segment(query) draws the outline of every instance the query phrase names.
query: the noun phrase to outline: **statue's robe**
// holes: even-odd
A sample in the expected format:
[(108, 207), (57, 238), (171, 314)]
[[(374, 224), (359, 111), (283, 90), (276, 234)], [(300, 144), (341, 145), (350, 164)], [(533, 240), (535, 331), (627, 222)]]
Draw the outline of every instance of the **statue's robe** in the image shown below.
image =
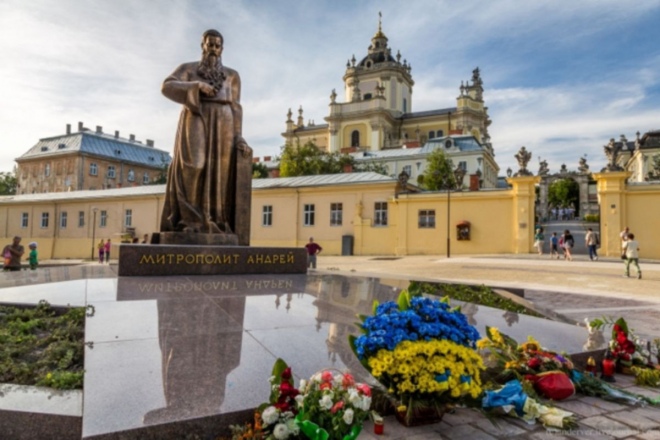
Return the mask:
[(242, 109), (240, 103), (240, 77), (236, 71), (223, 66), (222, 70), (226, 77), (213, 97), (202, 95), (199, 82), (208, 82), (198, 74), (198, 61), (181, 65), (163, 82), (162, 91), (166, 97), (183, 105), (176, 136), (173, 157), (168, 174), (165, 202), (161, 220), (161, 231), (177, 231), (211, 233), (234, 233), (236, 225), (236, 143), (242, 134)]

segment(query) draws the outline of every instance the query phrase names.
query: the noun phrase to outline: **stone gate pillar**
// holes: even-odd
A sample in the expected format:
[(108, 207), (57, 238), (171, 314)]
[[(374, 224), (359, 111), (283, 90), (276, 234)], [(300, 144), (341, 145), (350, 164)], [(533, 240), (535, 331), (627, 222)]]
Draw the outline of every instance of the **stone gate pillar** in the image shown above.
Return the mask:
[(626, 227), (627, 223), (625, 202), (626, 180), (631, 174), (625, 171), (594, 173), (593, 175), (597, 182), (598, 199), (600, 204), (601, 244), (600, 252), (607, 256), (618, 256), (621, 252), (621, 247), (620, 232)]
[(507, 182), (512, 185), (513, 197), (512, 229), (514, 238), (513, 253), (528, 253), (532, 251), (534, 230), (535, 200), (535, 185), (540, 182), (540, 176), (521, 176), (507, 178)]

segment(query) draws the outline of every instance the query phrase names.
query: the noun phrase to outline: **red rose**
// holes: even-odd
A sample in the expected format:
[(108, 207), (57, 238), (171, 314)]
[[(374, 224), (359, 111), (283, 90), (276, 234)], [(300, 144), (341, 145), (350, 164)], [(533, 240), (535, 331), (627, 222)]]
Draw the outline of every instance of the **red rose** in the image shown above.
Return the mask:
[(342, 380), (342, 385), (344, 388), (348, 388), (354, 385), (355, 383), (355, 381), (353, 377), (350, 373), (345, 373)]
[(331, 372), (329, 371), (324, 371), (321, 376), (323, 382), (331, 382), (333, 378), (333, 376)]
[(369, 386), (361, 383), (356, 386), (357, 390), (368, 397), (371, 396), (371, 390)]
[(533, 358), (528, 361), (527, 366), (532, 369), (538, 369), (541, 365), (541, 363), (539, 359), (537, 358)]
[(334, 414), (344, 406), (344, 402), (342, 401), (338, 401), (331, 409), (331, 413)]
[(288, 367), (281, 373), (281, 378), (285, 380), (290, 380), (292, 376), (291, 369), (292, 368)]
[(292, 385), (287, 382), (282, 382), (280, 385), (280, 393), (282, 396), (289, 397), (294, 397), (299, 394), (299, 391), (292, 386)]

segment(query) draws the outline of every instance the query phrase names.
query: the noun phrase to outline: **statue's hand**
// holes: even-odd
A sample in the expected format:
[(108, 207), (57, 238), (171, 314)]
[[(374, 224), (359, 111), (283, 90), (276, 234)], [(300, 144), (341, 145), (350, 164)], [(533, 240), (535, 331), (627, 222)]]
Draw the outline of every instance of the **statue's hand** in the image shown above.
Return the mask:
[(241, 137), (237, 137), (235, 145), (236, 145), (236, 149), (238, 150), (242, 153), (243, 157), (247, 157), (251, 156), (253, 152), (252, 148), (248, 146), (247, 142)]
[(198, 81), (199, 87), (200, 92), (203, 94), (207, 96), (215, 96), (216, 92), (214, 87), (209, 84), (206, 83), (201, 81)]

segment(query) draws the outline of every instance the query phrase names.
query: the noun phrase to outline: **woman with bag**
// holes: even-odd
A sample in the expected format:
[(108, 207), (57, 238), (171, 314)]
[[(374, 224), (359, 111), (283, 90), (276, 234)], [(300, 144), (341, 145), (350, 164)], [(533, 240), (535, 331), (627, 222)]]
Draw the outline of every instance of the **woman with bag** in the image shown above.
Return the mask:
[(563, 235), (564, 241), (564, 245), (565, 257), (568, 261), (572, 261), (572, 255), (571, 251), (574, 246), (574, 239), (572, 235), (569, 230), (565, 230)]

